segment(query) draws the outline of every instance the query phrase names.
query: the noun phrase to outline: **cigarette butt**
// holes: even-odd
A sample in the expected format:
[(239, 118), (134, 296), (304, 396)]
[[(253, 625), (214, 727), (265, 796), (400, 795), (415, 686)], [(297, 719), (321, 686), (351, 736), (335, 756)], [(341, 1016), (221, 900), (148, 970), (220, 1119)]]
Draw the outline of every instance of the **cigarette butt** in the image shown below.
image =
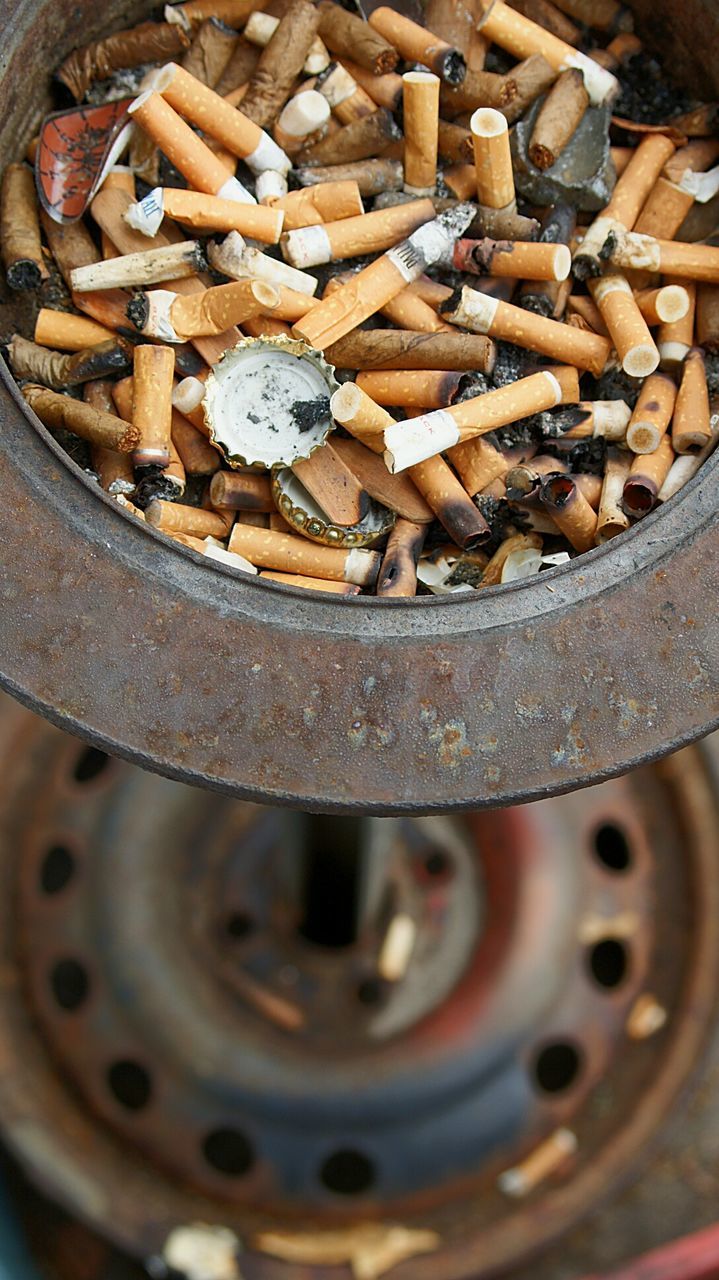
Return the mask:
[(273, 35), (261, 54), (243, 101), (243, 113), (261, 127), (267, 127), (274, 121), (290, 95), (315, 39), (318, 34), (319, 14), (315, 6), (304, 0), (290, 0)]
[(407, 519), (400, 518), (396, 522), (387, 542), (377, 583), (376, 594), (383, 598), (403, 598), (416, 596), (417, 583), (417, 566), (425, 539), (427, 528), (426, 524), (419, 524)]
[[(94, 445), (91, 451), (92, 467), (96, 471), (102, 488), (113, 496), (133, 494), (135, 487), (134, 473), (131, 460), (127, 453)], [(82, 397), (89, 406), (114, 417), (114, 406), (112, 398), (112, 385), (110, 381), (98, 379), (85, 384)]]
[(491, 535), (488, 524), (473, 503), (450, 466), (442, 457), (436, 455), (410, 467), (409, 476), (452, 540), (465, 550), (470, 550), (487, 542)]
[(429, 0), (425, 10), (425, 18), (428, 29), (454, 47), (458, 48), (462, 53), (469, 70), (483, 70), (487, 51), (487, 43), (476, 30), (476, 17), (474, 4), (458, 4), (453, 0)]
[(641, 390), (626, 433), (626, 444), (634, 454), (650, 454), (655, 452), (662, 436), (667, 430), (671, 421), (677, 394), (677, 389), (673, 380), (663, 373), (656, 373), (646, 379)]
[(391, 8), (383, 6), (372, 10), (368, 20), (373, 30), (380, 33), (399, 53), (405, 61), (419, 63), (450, 84), (460, 84), (466, 73), (466, 64), (459, 50)]
[(290, 327), (286, 322), (264, 315), (261, 314), (244, 319), (242, 323), (244, 335), (251, 337), (264, 337), (269, 338), (281, 336), (290, 336), (291, 332)]
[[(576, 47), (581, 44), (581, 31), (560, 8), (548, 0), (512, 0), (512, 7), (525, 16), (565, 42)], [(611, 66), (606, 69), (612, 70)]]
[(9, 164), (4, 172), (0, 192), (0, 247), (8, 285), (16, 291), (35, 289), (49, 275), (43, 261), (38, 210), (33, 172), (24, 163)]
[(128, 212), (127, 219), (131, 226), (139, 228), (148, 225), (147, 212), (151, 206), (160, 207), (162, 213), (194, 229), (236, 232), (268, 244), (278, 243), (284, 224), (284, 217), (281, 211), (263, 206), (245, 204), (201, 193), (173, 188), (155, 189), (141, 202), (132, 206)]
[(595, 545), (597, 525), (597, 515), (579, 488), (575, 479), (567, 475), (553, 475), (546, 478), (541, 487), (540, 494), (542, 503), (560, 530), (578, 553), (587, 551)]
[(425, 275), (421, 275), (418, 279), (408, 285), (404, 292), (418, 296), (428, 305), (436, 310), (453, 295), (454, 289)]
[(139, 443), (132, 457), (136, 466), (156, 465), (162, 467), (167, 465), (170, 460), (170, 441), (172, 418), (172, 398), (175, 356), (172, 348), (164, 346), (141, 345), (135, 348), (133, 371), (133, 423), (138, 429)]
[(499, 1190), (514, 1198), (521, 1198), (543, 1182), (564, 1164), (578, 1149), (577, 1139), (573, 1132), (565, 1128), (559, 1128), (549, 1138), (543, 1142), (520, 1164), (503, 1172), (498, 1179)]
[(53, 310), (48, 308), (40, 308), (35, 323), (34, 340), (36, 344), (64, 351), (77, 352), (115, 338), (112, 330), (83, 317), (66, 312)]
[(680, 387), (676, 399), (672, 429), (672, 445), (675, 453), (681, 455), (698, 453), (712, 440), (711, 417), (704, 356), (700, 349), (694, 348), (688, 354), (684, 362)]
[(589, 105), (589, 98), (581, 71), (571, 67), (560, 75), (544, 101), (535, 122), (528, 150), (530, 161), (542, 171), (552, 168), (575, 132)]
[(165, 533), (182, 533), (203, 539), (211, 535), (221, 540), (226, 537), (226, 519), (216, 512), (160, 499), (153, 499), (146, 508), (145, 515), (147, 523)]
[[(299, 167), (295, 171), (295, 175), (303, 188), (349, 181), (356, 182), (361, 197), (370, 197), (390, 191), (400, 191), (403, 184), (403, 167), (401, 162), (384, 157), (360, 162)], [(286, 207), (288, 213), (285, 223), (285, 229), (291, 229), (289, 218), (290, 205), (288, 200)], [(327, 220), (333, 220), (342, 215), (334, 212), (327, 216)], [(355, 208), (348, 211), (348, 217), (363, 210)], [(299, 197), (300, 192), (291, 192), (290, 197)], [(326, 219), (314, 217), (311, 221), (318, 221)]]
[(86, 440), (91, 444), (126, 453), (132, 452), (138, 443), (138, 430), (120, 418), (82, 402), (35, 384), (27, 384), (22, 389), (22, 394), (28, 404), (47, 427), (64, 429)]
[(350, 583), (275, 571), (265, 570), (258, 574), (260, 578), (290, 586), (348, 597), (354, 597), (360, 594), (360, 587)]
[(279, 145), (290, 155), (296, 154), (302, 147), (319, 141), (327, 132), (327, 127), (331, 112), (331, 108), (325, 97), (315, 90), (307, 90), (295, 95), (284, 107), (274, 127), (274, 136)]
[(356, 179), (323, 183), (294, 191), (277, 201), (272, 207), (284, 213), (284, 230), (288, 232), (300, 228), (325, 223), (329, 223), (362, 215), (364, 211), (359, 186)]
[(387, 149), (391, 143), (399, 141), (401, 135), (391, 113), (383, 108), (378, 108), (375, 112), (343, 126), (334, 132), (330, 132), (320, 141), (303, 149), (299, 154), (298, 163), (302, 166), (320, 166), (346, 164), (376, 157)]
[(355, 217), (290, 231), (282, 238), (282, 254), (295, 267), (303, 270), (325, 263), (386, 250), (406, 238), (409, 234), (435, 217), (435, 211), (431, 199), (419, 199), (396, 207), (378, 210)]
[(680, 367), (695, 342), (695, 325), (697, 302), (697, 288), (694, 282), (683, 279), (673, 282), (684, 287), (689, 297), (689, 310), (683, 318), (661, 326), (657, 335), (657, 342), (663, 370), (674, 372)]
[(712, 414), (710, 424), (711, 435), (709, 441), (699, 453), (681, 455), (676, 457), (670, 468), (659, 492), (658, 501), (666, 502), (688, 483), (715, 449), (719, 432), (719, 415)]
[(480, 205), (495, 209), (504, 209), (514, 203), (515, 191), (507, 121), (499, 111), (483, 107), (474, 112), (470, 120), (470, 127), (473, 138), (477, 197)]
[(320, 14), (319, 35), (332, 52), (351, 59), (359, 66), (377, 76), (393, 72), (399, 60), (398, 50), (374, 28), (357, 16), (328, 0), (322, 0), (318, 7)]
[(564, 435), (564, 439), (578, 439), (596, 437), (601, 437), (613, 442), (624, 442), (626, 438), (626, 431), (632, 415), (632, 409), (622, 400), (608, 401), (579, 402), (577, 409), (583, 413), (584, 419), (580, 424), (569, 429)]
[[(185, 470), (188, 475), (212, 475), (219, 470), (221, 463), (220, 455), (209, 442), (205, 435), (173, 406), (171, 424), (171, 442), (177, 452)], [(213, 505), (230, 505), (226, 503), (217, 503)]]
[(679, 285), (666, 285), (659, 288), (642, 290), (635, 294), (635, 298), (640, 311), (647, 324), (651, 326), (678, 321), (687, 316), (690, 308), (689, 294), (685, 288)]
[(229, 177), (226, 168), (210, 149), (160, 94), (152, 90), (144, 91), (128, 109), (134, 119), (153, 139), (194, 190), (208, 194), (253, 203), (252, 198), (235, 178)]
[(398, 913), (391, 920), (380, 949), (377, 964), (378, 976), (386, 982), (397, 983), (404, 977), (409, 965), (417, 937), (417, 926), (413, 918), (405, 913)]
[[(267, 45), (279, 26), (280, 19), (267, 13), (256, 10), (249, 19), (243, 33), (245, 39), (262, 48)], [(319, 37), (315, 37), (309, 46), (303, 66), (303, 70), (307, 76), (315, 76), (327, 68), (330, 58), (326, 47)]]
[(221, 244), (209, 244), (208, 255), (210, 263), (215, 269), (235, 280), (246, 278), (261, 280), (278, 288), (283, 285), (312, 297), (319, 283), (315, 277), (267, 255), (257, 249), (248, 247), (239, 233), (231, 232)]
[(632, 230), (667, 161), (674, 154), (675, 144), (663, 134), (648, 134), (642, 139), (616, 184), (610, 202), (588, 229), (574, 256), (574, 271), (578, 278), (599, 274), (602, 268), (604, 247), (610, 235), (621, 234)]
[(661, 438), (658, 448), (653, 454), (635, 456), (627, 479), (624, 486), (623, 497), (624, 508), (631, 517), (639, 518), (647, 514), (655, 505), (660, 491), (674, 460), (674, 452), (669, 435), (665, 433)]
[(631, 11), (616, 0), (555, 0), (557, 7), (581, 23), (598, 30), (610, 33), (616, 31), (620, 33), (611, 43), (609, 48), (615, 51), (615, 56), (619, 62), (625, 61), (625, 57), (640, 51), (642, 46), (639, 40), (631, 34), (633, 30), (633, 17)]
[(247, 525), (235, 524), (228, 548), (242, 555), (258, 567), (306, 576), (350, 583), (359, 586), (373, 586), (379, 570), (380, 558), (379, 553), (355, 548), (349, 551), (317, 544), (298, 536), (269, 530), (260, 530)]
[(196, 241), (183, 241), (182, 243), (122, 256), (96, 264), (76, 268), (70, 272), (70, 285), (74, 292), (81, 293), (152, 284), (196, 274), (203, 269), (204, 261), (200, 244)]
[(611, 447), (607, 453), (598, 514), (596, 537), (598, 543), (609, 540), (629, 528), (630, 520), (623, 507), (623, 491), (632, 463), (632, 455), (623, 450)]
[(444, 408), (451, 404), (459, 392), (463, 378), (462, 372), (439, 370), (399, 370), (358, 372), (356, 384), (378, 403), (383, 405), (425, 409), (437, 409)]
[(557, 72), (542, 54), (533, 54), (515, 66), (501, 78), (511, 95), (509, 102), (499, 107), (510, 125), (516, 123), (529, 109), (537, 98), (551, 90), (557, 76)]
[[(279, 285), (273, 292), (278, 295), (277, 300), (263, 305), (262, 310), (268, 309), (274, 318), (291, 322), (299, 321), (311, 311), (319, 306), (319, 300), (283, 285)], [(264, 288), (273, 288), (271, 285)], [(263, 282), (253, 282), (259, 284)]]
[(471, 131), (463, 126), (444, 120), (438, 119), (438, 153), (444, 160), (453, 165), (473, 164), (474, 154), (473, 141)]
[(483, 588), (497, 585), (501, 583), (506, 562), (510, 556), (517, 552), (542, 550), (542, 537), (534, 533), (513, 535), (505, 539), (490, 559), (484, 571), (480, 585)]
[(453, 264), (458, 270), (484, 276), (525, 280), (561, 282), (567, 280), (571, 269), (571, 253), (567, 244), (495, 240), (487, 238), (481, 240), (461, 239), (456, 242), (453, 253)]
[(395, 420), (387, 411), (377, 404), (355, 383), (348, 382), (342, 385), (332, 396), (330, 402), (330, 412), (335, 421), (376, 452), (382, 452), (384, 448), (382, 434), (385, 429), (394, 424)]
[(371, 498), (387, 507), (401, 517), (418, 524), (430, 523), (434, 518), (433, 513), (407, 474), (394, 476), (389, 473), (380, 455), (357, 439), (344, 439), (334, 436), (332, 442), (333, 450), (356, 477), (362, 488)]
[(372, 114), (376, 108), (376, 104), (347, 69), (340, 62), (332, 61), (318, 78), (316, 88), (326, 99), (337, 120), (342, 124), (349, 123), (368, 114)]
[(620, 84), (613, 75), (565, 42), (510, 8), (501, 0), (479, 0), (479, 7), (483, 14), (479, 23), (479, 30), (482, 35), (519, 59), (526, 58), (537, 53), (542, 54), (554, 69), (560, 72), (573, 67), (578, 68), (582, 73), (592, 105), (600, 105), (618, 96)]
[(272, 496), (271, 484), (269, 476), (255, 473), (230, 472), (218, 470), (213, 477), (210, 487), (210, 498), (213, 506), (229, 508), (233, 510), (261, 512), (265, 513), (274, 512), (275, 506)]
[(692, 207), (694, 203), (694, 197), (670, 181), (664, 176), (659, 176), (640, 213), (634, 227), (636, 233), (670, 240), (674, 238)]
[(333, 524), (347, 527), (357, 525), (369, 511), (369, 497), (355, 475), (329, 442), (313, 452), (309, 458), (293, 463), (292, 470), (310, 495)]
[(602, 373), (611, 352), (611, 343), (601, 336), (584, 332), (550, 319), (533, 314), (523, 309), (464, 286), (458, 300), (455, 295), (443, 305), (442, 314), (449, 320), (476, 333), (482, 333), (546, 355), (555, 360), (587, 370), (598, 376)]
[[(239, 324), (249, 316), (256, 315), (265, 309), (272, 311), (279, 306), (280, 291), (261, 281), (244, 280), (214, 287), (197, 294), (179, 295), (169, 291), (159, 290), (136, 296), (131, 314), (141, 331), (149, 335), (180, 342), (190, 338), (224, 335), (230, 326)], [(306, 295), (297, 295), (306, 299)]]
[(262, 0), (185, 0), (185, 3), (165, 5), (165, 17), (168, 22), (181, 25), (185, 28), (195, 27), (212, 17), (230, 27), (242, 27), (254, 10), (260, 6)]
[(588, 282), (591, 294), (600, 311), (622, 364), (623, 370), (632, 377), (647, 377), (655, 371), (659, 363), (659, 351), (643, 318), (625, 276), (617, 272)]
[(433, 194), (436, 185), (439, 121), (439, 77), (429, 72), (413, 71), (403, 75), (403, 116), (405, 140), (404, 153), (404, 186), (406, 191), (416, 194)]
[(110, 339), (90, 348), (67, 354), (48, 349), (15, 334), (8, 343), (8, 360), (16, 378), (39, 382), (58, 390), (67, 387), (78, 385), (90, 380), (125, 372), (131, 361), (131, 349), (125, 341), (113, 335)]
[(186, 489), (186, 473), (183, 461), (176, 446), (171, 433), (168, 444), (169, 458), (167, 465), (163, 469), (163, 481), (171, 486), (175, 495), (182, 498)]
[(480, 437), (459, 443), (447, 450), (447, 457), (458, 474), (463, 486), (471, 498), (482, 492), (496, 480), (503, 480), (509, 470), (509, 463), (505, 455), (487, 440)]
[(698, 345), (708, 352), (714, 354), (719, 348), (719, 286), (702, 285), (697, 289), (696, 300), (696, 338)]
[(618, 177), (620, 177), (626, 168), (634, 153), (634, 148), (630, 147), (615, 147), (610, 147), (610, 155)]
[[(453, 327), (441, 319), (434, 308), (408, 288), (403, 290), (381, 308), (381, 313), (401, 330), (422, 333), (447, 333), (456, 332)], [(447, 292), (451, 297), (451, 289)]]
[[(359, 370), (436, 370), (468, 372), (475, 371), (491, 373), (496, 359), (496, 349), (492, 340), (484, 336), (458, 332), (447, 327), (447, 332), (418, 332), (411, 330), (356, 330), (337, 343), (326, 349), (325, 356), (335, 367)], [(434, 315), (431, 309), (419, 299), (410, 295), (412, 305), (419, 305)]]
[(544, 476), (569, 472), (569, 467), (565, 460), (539, 455), (509, 468), (504, 478), (508, 501), (526, 502), (538, 495)]

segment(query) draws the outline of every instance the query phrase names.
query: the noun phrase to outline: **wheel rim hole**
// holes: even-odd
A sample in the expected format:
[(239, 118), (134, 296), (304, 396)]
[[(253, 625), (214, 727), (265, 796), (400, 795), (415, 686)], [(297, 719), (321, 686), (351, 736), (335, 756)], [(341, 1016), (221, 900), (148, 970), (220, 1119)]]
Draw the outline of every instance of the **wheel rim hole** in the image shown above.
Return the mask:
[(225, 932), (228, 937), (236, 941), (242, 940), (250, 935), (254, 929), (254, 923), (251, 917), (247, 913), (240, 911), (232, 913), (226, 920), (225, 925)]
[(431, 849), (424, 857), (423, 863), (426, 874), (434, 880), (445, 879), (449, 878), (452, 872), (452, 860), (449, 854), (440, 849)]
[(245, 1134), (235, 1128), (220, 1128), (209, 1133), (203, 1143), (203, 1152), (205, 1160), (212, 1169), (226, 1176), (239, 1177), (248, 1173), (255, 1162), (255, 1155), (251, 1142)]
[(545, 1093), (555, 1094), (566, 1091), (577, 1079), (581, 1066), (581, 1053), (577, 1046), (567, 1041), (556, 1041), (545, 1046), (538, 1054), (535, 1061), (533, 1075), (538, 1088)]
[(107, 1072), (107, 1081), (110, 1091), (117, 1102), (125, 1109), (131, 1111), (138, 1111), (146, 1107), (150, 1100), (152, 1092), (152, 1084), (150, 1074), (139, 1062), (129, 1059), (122, 1059), (111, 1064)]
[(616, 939), (604, 939), (592, 947), (589, 953), (589, 966), (592, 976), (597, 984), (604, 989), (614, 989), (621, 985), (626, 975), (628, 967), (628, 957), (626, 948), (622, 942)]
[(368, 1007), (377, 1007), (385, 1002), (388, 992), (388, 984), (378, 977), (374, 976), (369, 976), (360, 981), (357, 988), (357, 997), (360, 1003)]
[(39, 878), (41, 891), (46, 895), (50, 896), (61, 892), (68, 884), (72, 878), (75, 871), (75, 858), (66, 846), (57, 844), (47, 850), (42, 861)]
[(606, 868), (615, 872), (624, 872), (630, 868), (632, 860), (631, 850), (626, 836), (620, 827), (612, 823), (605, 823), (598, 828), (594, 835), (594, 850), (598, 859)]
[(104, 752), (94, 747), (87, 747), (77, 758), (73, 772), (74, 779), (80, 784), (91, 782), (106, 770), (110, 762), (110, 757)]
[(80, 1008), (87, 998), (90, 984), (87, 970), (78, 960), (66, 958), (57, 962), (51, 970), (50, 979), (51, 989), (55, 1000), (59, 1007), (66, 1011), (74, 1011)]
[(375, 1181), (375, 1172), (373, 1164), (367, 1156), (356, 1150), (347, 1149), (337, 1151), (327, 1158), (321, 1167), (320, 1174), (321, 1183), (329, 1190), (340, 1195), (358, 1195), (370, 1190)]

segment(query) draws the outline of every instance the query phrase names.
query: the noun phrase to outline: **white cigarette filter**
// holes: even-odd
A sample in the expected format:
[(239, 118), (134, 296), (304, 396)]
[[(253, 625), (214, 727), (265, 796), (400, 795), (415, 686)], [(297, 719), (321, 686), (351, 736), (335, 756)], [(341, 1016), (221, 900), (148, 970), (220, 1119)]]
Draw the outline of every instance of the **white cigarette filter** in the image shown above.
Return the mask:
[[(244, 38), (260, 47), (264, 47), (269, 43), (279, 24), (279, 18), (260, 11), (255, 11), (250, 17), (243, 31)], [(304, 72), (309, 76), (316, 76), (328, 67), (331, 59), (328, 50), (320, 38), (316, 37), (310, 46), (303, 68)]]
[(175, 387), (172, 394), (172, 404), (178, 411), (185, 416), (195, 411), (202, 403), (205, 392), (205, 383), (198, 378), (193, 376), (188, 376), (180, 381)]
[(255, 248), (247, 246), (242, 236), (237, 232), (231, 232), (221, 244), (211, 242), (208, 247), (208, 260), (215, 269), (234, 279), (252, 278), (265, 281), (277, 287), (284, 286), (313, 297), (319, 282), (315, 277), (284, 262), (270, 257)]
[(298, 148), (306, 138), (322, 129), (327, 125), (331, 112), (330, 105), (324, 96), (315, 90), (307, 90), (291, 98), (282, 111), (275, 126), (278, 136), (287, 139), (286, 145)]

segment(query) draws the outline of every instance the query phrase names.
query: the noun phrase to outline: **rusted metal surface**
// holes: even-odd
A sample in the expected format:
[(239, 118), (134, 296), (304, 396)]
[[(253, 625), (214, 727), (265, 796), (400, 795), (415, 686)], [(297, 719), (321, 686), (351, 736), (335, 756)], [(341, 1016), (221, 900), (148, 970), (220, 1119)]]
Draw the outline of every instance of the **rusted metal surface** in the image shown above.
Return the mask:
[[(716, 499), (718, 456), (708, 463), (684, 491), (635, 530), (565, 568), (470, 599), (368, 602), (328, 600), (245, 578), (135, 524), (78, 471), (43, 429), (31, 423), (5, 373), (0, 402), (0, 600), (0, 666), (4, 687), (56, 723), (150, 769), (248, 798), (330, 810), (384, 813), (493, 806), (567, 790), (614, 775), (706, 733), (719, 722), (719, 657), (715, 603), (719, 586)], [(0, 5), (5, 53), (3, 162), (31, 131), (43, 106), (37, 90), (65, 50), (119, 19), (123, 5), (65, 4), (4, 0)], [(652, 5), (655, 30), (674, 5)], [(694, 2), (690, 13), (716, 14), (715, 4)]]
[[(262, 1231), (326, 1229), (378, 1217), (439, 1234), (439, 1250), (400, 1263), (392, 1274), (408, 1280), (471, 1280), (505, 1270), (561, 1234), (632, 1174), (700, 1063), (715, 1004), (719, 951), (718, 815), (703, 756), (695, 748), (661, 766), (578, 795), (460, 821), (388, 825), (396, 906), (416, 915), (430, 941), (415, 957), (422, 987), (437, 990), (412, 1009), (412, 987), (374, 1005), (358, 997), (378, 951), (370, 884), (357, 938), (336, 951), (307, 941), (306, 896), (286, 878), (283, 854), (291, 851), (282, 815), (214, 797), (86, 753), (79, 744), (9, 704), (0, 717), (0, 752), (5, 788), (0, 808), (0, 1047), (0, 1122), (4, 1137), (32, 1179), (101, 1234), (139, 1258), (159, 1254), (170, 1229), (187, 1222), (217, 1223), (232, 1229), (243, 1243), (242, 1280), (348, 1280), (346, 1267), (291, 1266), (255, 1247)], [(497, 1181), (560, 1126), (577, 1134), (577, 1152), (522, 1200), (505, 1195)], [(534, 1077), (538, 1049), (567, 1041), (579, 1046), (581, 1069), (563, 1091), (542, 1092)], [(357, 1151), (372, 1161), (372, 1184), (342, 1195), (317, 1174), (337, 1150)], [(207, 1136), (229, 1126), (249, 1138), (253, 1159), (241, 1171), (222, 1172), (207, 1157)], [(602, 987), (590, 967), (593, 945), (609, 937), (623, 941), (630, 965), (616, 987)], [(666, 1025), (644, 1041), (626, 1038), (623, 1029), (638, 995), (650, 994), (666, 1012)], [(109, 1072), (119, 1061), (139, 1064), (148, 1074), (151, 1092), (139, 1106), (120, 1101)], [(304, 1015), (300, 1027), (283, 1025), (248, 995), (247, 976), (267, 995), (291, 1001)], [(83, 966), (88, 993), (64, 1008), (55, 972), (67, 959)], [(457, 970), (446, 939), (469, 936), (476, 934)], [(392, 1035), (381, 1024), (387, 1015), (404, 1024)], [(596, 835), (604, 826), (615, 832), (607, 846)], [(415, 868), (403, 887), (401, 868)]]

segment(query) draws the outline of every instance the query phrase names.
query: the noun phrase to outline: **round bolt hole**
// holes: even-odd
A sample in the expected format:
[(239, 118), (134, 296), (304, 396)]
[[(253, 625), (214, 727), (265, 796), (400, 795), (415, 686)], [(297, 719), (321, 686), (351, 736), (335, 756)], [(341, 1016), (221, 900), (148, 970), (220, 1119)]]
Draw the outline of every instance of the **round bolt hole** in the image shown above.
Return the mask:
[(337, 1151), (326, 1159), (320, 1168), (320, 1179), (328, 1190), (341, 1195), (357, 1195), (369, 1190), (375, 1182), (375, 1171), (372, 1162), (360, 1152), (348, 1149)]
[(242, 912), (235, 912), (228, 917), (225, 923), (225, 931), (228, 936), (235, 940), (240, 940), (245, 938), (251, 934), (254, 928), (254, 923), (250, 916)]
[(153, 1089), (150, 1076), (146, 1069), (137, 1061), (129, 1060), (119, 1060), (111, 1064), (107, 1071), (107, 1084), (114, 1098), (126, 1110), (139, 1111), (148, 1104)]
[(254, 1164), (255, 1155), (251, 1142), (241, 1131), (230, 1128), (222, 1128), (209, 1133), (203, 1143), (203, 1153), (206, 1161), (214, 1170), (227, 1176), (238, 1177), (247, 1174)]
[(73, 778), (80, 783), (86, 783), (95, 779), (106, 769), (110, 762), (110, 758), (105, 752), (93, 747), (88, 747), (78, 756), (73, 772)]
[(81, 963), (74, 959), (67, 958), (56, 962), (50, 973), (50, 985), (56, 1003), (65, 1011), (75, 1011), (82, 1005), (88, 996), (90, 983), (87, 971)]
[(592, 975), (598, 985), (606, 989), (612, 989), (618, 987), (626, 976), (628, 965), (628, 958), (627, 951), (623, 943), (615, 939), (604, 939), (593, 946), (589, 953), (589, 967)]
[(448, 877), (451, 873), (452, 869), (452, 861), (449, 855), (441, 849), (435, 849), (428, 852), (424, 857), (424, 868), (427, 875), (435, 879)]
[(580, 1051), (570, 1042), (557, 1041), (548, 1045), (539, 1052), (534, 1065), (534, 1077), (539, 1088), (546, 1093), (557, 1093), (565, 1091), (577, 1078), (581, 1064)]
[(56, 894), (62, 891), (72, 879), (75, 869), (75, 858), (68, 848), (62, 845), (54, 845), (47, 850), (41, 863), (39, 880), (41, 891), (48, 896)]
[(357, 988), (357, 997), (361, 1004), (368, 1006), (377, 1006), (381, 1004), (385, 1001), (388, 990), (388, 984), (379, 977), (373, 976), (361, 980)]
[(594, 834), (594, 850), (599, 861), (607, 868), (616, 872), (626, 871), (630, 866), (632, 860), (629, 844), (623, 831), (617, 826), (611, 823), (606, 823), (599, 827)]

